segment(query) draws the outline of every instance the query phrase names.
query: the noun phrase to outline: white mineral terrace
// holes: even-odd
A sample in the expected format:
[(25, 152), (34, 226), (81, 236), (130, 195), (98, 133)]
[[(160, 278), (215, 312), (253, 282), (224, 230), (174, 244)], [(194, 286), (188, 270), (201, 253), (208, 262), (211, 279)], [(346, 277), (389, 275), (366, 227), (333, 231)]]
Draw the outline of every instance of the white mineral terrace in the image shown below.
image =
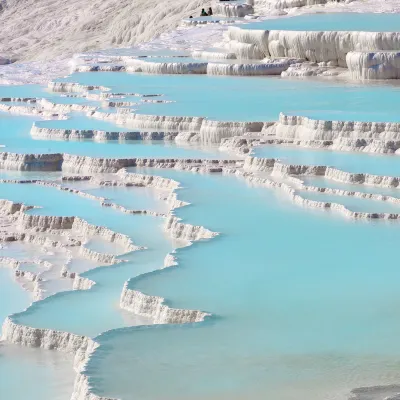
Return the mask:
[[(316, 75), (333, 75), (326, 72), (333, 67), (347, 68), (352, 79), (399, 79), (399, 73), (398, 50), (400, 50), (399, 39), (400, 33), (396, 32), (328, 31), (295, 31), (273, 30), (251, 30), (239, 27), (229, 27), (226, 34), (228, 51), (235, 54), (238, 59), (269, 59), (289, 57), (304, 60), (308, 62), (319, 63), (324, 69), (317, 71)], [(281, 72), (284, 76), (288, 68)], [(295, 75), (289, 69), (289, 75)], [(302, 74), (311, 75), (307, 72)]]
[[(199, 79), (276, 79), (317, 77), (335, 80), (367, 81), (400, 78), (400, 32), (252, 30), (242, 23), (269, 17), (290, 16), (305, 12), (346, 11), (400, 12), (400, 1), (302, 0), (264, 0), (201, 2), (197, 0), (130, 4), (108, 0), (95, 5), (76, 0), (64, 6), (44, 0), (37, 0), (34, 11), (27, 12), (27, 2), (0, 1), (0, 18), (4, 42), (0, 47), (0, 83), (26, 82), (25, 67), (35, 83), (48, 76), (47, 93), (40, 97), (25, 97), (17, 89), (14, 95), (0, 97), (0, 112), (6, 118), (31, 119), (29, 140), (45, 144), (46, 149), (33, 153), (6, 151), (0, 153), (0, 184), (56, 193), (89, 202), (105, 213), (124, 218), (127, 226), (133, 225), (132, 218), (160, 221), (160, 232), (173, 244), (162, 255), (158, 269), (123, 278), (118, 287), (115, 309), (127, 318), (138, 316), (152, 324), (204, 324), (217, 321), (217, 314), (192, 302), (187, 308), (175, 308), (173, 300), (140, 290), (141, 283), (162, 273), (182, 271), (175, 253), (179, 247), (216, 245), (226, 239), (225, 232), (205, 221), (181, 218), (176, 209), (190, 205), (180, 198), (185, 189), (177, 177), (181, 171), (197, 174), (213, 174), (227, 180), (236, 177), (248, 186), (278, 192), (299, 213), (306, 213), (301, 208), (311, 209), (320, 214), (329, 211), (336, 222), (361, 220), (371, 228), (377, 219), (383, 224), (400, 223), (400, 212), (378, 212), (379, 207), (400, 206), (400, 197), (387, 189), (400, 189), (400, 176), (370, 174), (361, 170), (356, 173), (325, 165), (293, 164), (277, 158), (254, 157), (257, 146), (296, 146), (297, 150), (313, 148), (335, 151), (373, 153), (370, 157), (398, 157), (400, 153), (400, 123), (357, 121), (357, 113), (352, 120), (317, 119), (296, 107), (284, 109), (277, 120), (240, 121), (221, 121), (202, 116), (153, 115), (140, 112), (140, 106), (169, 107), (162, 105), (176, 101), (160, 87), (149, 87), (146, 93), (135, 92), (135, 86), (125, 91), (112, 80), (95, 80), (105, 72), (118, 80), (129, 74), (182, 74), (211, 75)], [(84, 274), (104, 268), (107, 272), (152, 248), (149, 244), (138, 242), (121, 229), (110, 229), (99, 214), (98, 222), (81, 217), (78, 209), (70, 215), (55, 215), (26, 200), (18, 202), (3, 198), (0, 202), (0, 267), (9, 269), (15, 282), (28, 293), (32, 302), (28, 308), (16, 310), (3, 321), (0, 340), (24, 347), (58, 351), (72, 355), (75, 378), (70, 400), (121, 400), (96, 394), (88, 365), (102, 345), (101, 340), (117, 330), (102, 331), (99, 336), (82, 335), (23, 322), (20, 317), (62, 292), (81, 291), (73, 294), (94, 293), (103, 283), (94, 275)], [(70, 150), (51, 150), (52, 141), (81, 142), (93, 146), (132, 146), (132, 155), (123, 158), (68, 154)], [(353, 400), (399, 400), (400, 385), (394, 384), (350, 389), (344, 396)], [(146, 193), (162, 203), (161, 208), (120, 202), (107, 193), (129, 189)], [(225, 152), (226, 159), (183, 158), (176, 155), (192, 144)], [(130, 141), (148, 147), (157, 140), (157, 146), (181, 150), (172, 157), (139, 157)], [(371, 212), (354, 211), (348, 199), (371, 200)], [(17, 59), (50, 59), (61, 54), (61, 59), (39, 65), (12, 64)], [(50, 81), (65, 74), (68, 67), (86, 83)], [(87, 129), (71, 128), (76, 115), (94, 124)], [(133, 45), (150, 40), (146, 45), (134, 49), (124, 48), (104, 51), (97, 48)], [(198, 10), (212, 5), (213, 17), (198, 18)], [(318, 179), (324, 179), (330, 187), (319, 186)], [(243, 215), (252, 205), (243, 203)], [(91, 50), (71, 57), (72, 51), (82, 51)], [(59, 100), (60, 96), (72, 98), (65, 103)], [(165, 77), (191, 80), (198, 77)], [(14, 400), (12, 392), (2, 396)], [(136, 228), (139, 240), (144, 231)], [(58, 23), (49, 23), (48, 14)], [(307, 97), (302, 108), (307, 111)], [(168, 169), (171, 175), (162, 175)]]

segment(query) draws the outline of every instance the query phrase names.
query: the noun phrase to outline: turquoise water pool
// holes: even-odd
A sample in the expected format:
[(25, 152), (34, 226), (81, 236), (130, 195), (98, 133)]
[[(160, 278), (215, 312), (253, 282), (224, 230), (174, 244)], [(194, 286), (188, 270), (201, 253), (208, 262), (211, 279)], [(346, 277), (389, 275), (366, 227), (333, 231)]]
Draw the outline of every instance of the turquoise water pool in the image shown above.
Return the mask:
[(392, 188), (378, 187), (370, 185), (356, 184), (351, 184), (339, 182), (329, 179), (325, 179), (324, 177), (320, 177), (301, 177), (301, 179), (305, 185), (343, 190), (360, 192), (386, 195), (400, 198), (400, 190), (397, 188)]
[(308, 14), (297, 16), (275, 19), (271, 19), (242, 25), (238, 25), (242, 28), (247, 29), (281, 30), (300, 31), (365, 31), (378, 32), (382, 31), (389, 32), (395, 32), (399, 31), (400, 15), (393, 13), (342, 13), (322, 13)]
[(283, 146), (271, 146), (267, 145), (258, 147), (254, 149), (254, 155), (258, 157), (273, 158), (277, 158), (287, 164), (316, 165), (325, 165), (337, 168), (349, 172), (361, 172), (379, 175), (400, 176), (400, 158), (396, 155), (379, 155), (364, 153), (340, 152), (327, 150), (307, 149), (303, 149), (299, 147)]
[[(326, 81), (308, 81), (275, 77), (243, 77), (176, 75), (171, 76), (100, 72), (96, 73), (80, 73), (74, 74), (66, 80), (84, 84), (105, 85), (116, 91), (165, 94), (163, 99), (174, 100), (174, 103), (164, 104), (142, 104), (139, 113), (157, 115), (201, 116), (216, 120), (255, 121), (266, 121), (277, 120), (280, 112), (298, 114), (305, 111), (318, 112), (322, 115), (331, 115), (332, 110), (352, 113), (353, 117), (359, 113), (364, 117), (371, 118), (371, 113), (388, 122), (400, 121), (397, 111), (396, 102), (400, 97), (400, 86), (385, 84), (381, 85), (373, 84), (368, 85), (344, 82)], [(235, 93), (240, 93), (240, 97), (236, 97)], [(303, 101), (306, 95), (307, 102)]]
[(57, 129), (89, 129), (104, 130), (114, 132), (119, 131), (123, 132), (133, 130), (104, 121), (90, 119), (82, 115), (73, 115), (71, 119), (35, 122), (34, 117), (22, 117), (0, 113), (0, 144), (5, 146), (0, 151), (23, 153), (66, 153), (98, 157), (108, 157), (121, 158), (125, 157), (196, 158), (228, 158), (226, 154), (219, 152), (217, 148), (203, 148), (194, 145), (178, 146), (173, 142), (155, 141), (143, 143), (142, 141), (120, 141), (101, 142), (90, 140), (58, 140), (36, 139), (30, 135), (30, 130), (34, 122), (40, 127), (45, 127)]
[[(143, 399), (257, 398), (297, 399), (344, 398), (350, 389), (359, 386), (396, 382), (400, 377), (398, 362), (400, 324), (397, 312), (397, 281), (400, 272), (390, 256), (398, 238), (398, 226), (394, 224), (369, 224), (344, 220), (327, 213), (323, 214), (298, 208), (271, 191), (248, 187), (245, 182), (232, 177), (195, 175), (176, 171), (153, 171), (183, 182), (185, 189), (180, 190), (180, 197), (197, 205), (177, 211), (180, 217), (224, 233), (221, 237), (177, 251), (180, 267), (152, 274), (132, 282), (131, 287), (146, 293), (166, 297), (169, 306), (204, 310), (215, 314), (213, 318), (202, 324), (152, 327), (114, 331), (97, 339), (102, 345), (89, 364), (87, 372), (96, 394), (117, 397), (125, 400), (132, 399), (132, 393)], [(365, 247), (364, 243), (378, 243), (380, 247)]]
[(90, 271), (81, 275), (96, 282), (95, 286), (89, 291), (84, 291), (61, 293), (34, 304), (29, 310), (16, 318), (18, 322), (25, 325), (71, 332), (84, 335), (94, 336), (106, 330), (122, 326), (135, 324), (132, 318), (127, 318), (126, 313), (121, 310), (118, 305), (121, 291), (124, 283), (131, 277), (163, 267), (165, 255), (173, 250), (174, 244), (162, 231), (163, 219), (154, 217), (138, 215), (128, 215), (109, 208), (102, 208), (98, 202), (51, 188), (33, 185), (1, 184), (0, 189), (0, 198), (8, 198), (15, 201), (20, 201), (44, 207), (30, 212), (42, 215), (72, 215), (79, 216), (91, 223), (110, 228), (117, 232), (126, 234), (133, 239), (135, 244), (144, 245), (149, 249), (121, 256), (126, 262)]
[[(398, 241), (398, 223), (348, 221), (328, 212), (304, 209), (295, 205), (282, 193), (253, 186), (234, 176), (202, 175), (172, 170), (150, 169), (138, 171), (173, 178), (183, 184), (178, 196), (192, 205), (175, 211), (183, 220), (221, 233), (220, 237), (177, 250), (179, 267), (160, 271), (166, 254), (179, 245), (163, 231), (163, 218), (124, 214), (114, 209), (102, 207), (99, 202), (47, 187), (32, 185), (0, 184), (0, 197), (44, 207), (29, 212), (44, 215), (74, 215), (125, 234), (148, 249), (119, 256), (125, 262), (84, 272), (83, 276), (97, 283), (91, 290), (60, 293), (41, 301), (15, 317), (16, 322), (34, 327), (54, 329), (94, 337), (109, 329), (117, 329), (97, 338), (101, 346), (88, 365), (87, 373), (96, 394), (130, 400), (134, 398), (157, 400), (245, 398), (291, 400), (345, 399), (350, 389), (361, 386), (400, 382), (399, 343), (400, 326), (398, 284), (400, 273), (393, 257)], [(325, 118), (398, 121), (399, 86), (393, 85), (363, 85), (344, 82), (197, 76), (155, 76), (100, 72), (75, 74), (68, 81), (108, 86), (115, 92), (159, 93), (176, 103), (160, 104), (142, 103), (140, 113), (165, 115), (204, 116), (215, 120), (275, 121), (281, 112)], [(35, 118), (0, 113), (0, 144), (7, 146), (2, 150), (33, 153), (59, 152), (102, 157), (231, 157), (213, 148), (201, 148), (154, 142), (113, 142), (34, 140), (28, 133)], [(255, 148), (256, 156), (279, 158), (286, 163), (329, 165), (351, 172), (366, 172), (383, 175), (400, 175), (400, 163), (397, 157), (346, 153), (273, 146)], [(171, 307), (198, 309), (213, 313), (205, 323), (182, 326), (153, 326), (151, 320), (120, 310), (119, 303), (122, 287), (132, 277), (130, 287), (151, 295), (164, 296)], [(0, 349), (0, 370), (7, 380), (6, 390), (17, 400), (27, 397), (23, 389), (12, 389), (18, 368), (35, 371), (32, 375), (40, 384), (31, 387), (33, 400), (65, 400), (54, 395), (63, 391), (54, 381), (61, 370), (34, 369), (34, 363), (17, 366), (9, 356), (2, 359)], [(154, 197), (155, 191), (139, 188), (86, 188), (83, 182), (81, 189), (129, 208), (167, 212), (166, 206)], [(10, 277), (11, 270), (0, 270), (0, 311), (4, 317), (27, 307), (27, 295)], [(123, 130), (120, 126), (75, 113), (66, 121), (39, 121), (40, 126), (53, 128)], [(384, 211), (397, 205), (334, 196), (336, 201), (368, 211)], [(0, 178), (60, 178), (60, 173), (27, 173), (0, 170)], [(41, 95), (38, 87), (17, 88), (3, 90), (13, 96)], [(114, 248), (95, 239), (87, 244), (87, 248), (113, 252)], [(80, 271), (96, 265), (79, 259), (71, 270)], [(5, 255), (22, 255), (22, 249), (10, 248)], [(49, 94), (53, 102), (63, 102), (59, 94)], [(360, 188), (386, 194), (390, 190)], [(52, 384), (42, 386), (47, 378)]]
[(348, 210), (356, 212), (379, 213), (385, 213), (400, 214), (400, 203), (396, 204), (391, 202), (376, 200), (347, 196), (334, 195), (311, 191), (304, 190), (300, 190), (296, 193), (306, 199), (318, 201), (323, 202), (329, 202), (344, 205)]

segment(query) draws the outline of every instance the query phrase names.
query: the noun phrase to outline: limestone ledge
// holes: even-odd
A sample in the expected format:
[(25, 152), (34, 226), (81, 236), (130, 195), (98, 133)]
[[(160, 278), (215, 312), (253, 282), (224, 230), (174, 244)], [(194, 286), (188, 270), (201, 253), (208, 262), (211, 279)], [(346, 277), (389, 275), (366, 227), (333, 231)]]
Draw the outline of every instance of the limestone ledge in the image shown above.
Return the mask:
[(329, 61), (327, 62), (309, 62), (295, 63), (290, 65), (286, 70), (282, 71), (281, 77), (334, 77), (343, 76), (344, 77), (348, 75), (348, 70), (345, 68), (337, 66), (335, 61)]
[(362, 51), (364, 52), (356, 51), (347, 53), (346, 61), (351, 78), (359, 80), (393, 79), (400, 79), (400, 52), (396, 51)]
[(152, 319), (155, 324), (177, 324), (199, 322), (203, 321), (209, 314), (198, 310), (176, 309), (172, 308), (165, 304), (165, 300), (161, 297), (147, 295), (135, 290), (129, 289), (128, 286), (132, 284), (132, 280), (129, 280), (124, 286), (120, 300), (120, 306), (121, 308), (134, 313), (138, 315), (147, 317)]
[(343, 196), (355, 197), (364, 199), (368, 199), (380, 201), (384, 201), (397, 204), (400, 204), (400, 198), (391, 196), (373, 193), (367, 193), (354, 191), (350, 191), (341, 189), (330, 188), (310, 186), (304, 186), (304, 190), (317, 192), (334, 195)]
[(206, 119), (202, 117), (188, 117), (166, 116), (137, 114), (127, 111), (127, 112), (113, 113), (108, 113), (97, 111), (86, 114), (90, 117), (97, 119), (111, 121), (120, 124), (137, 128), (166, 130), (171, 132), (182, 131), (190, 135), (177, 135), (176, 140), (181, 142), (192, 141), (195, 133), (198, 133), (196, 141), (204, 143), (220, 143), (223, 138), (242, 135), (248, 132), (261, 132), (264, 122), (248, 122), (214, 121)]
[[(197, 74), (220, 75), (236, 75), (243, 76), (266, 75), (279, 75), (285, 71), (293, 64), (301, 63), (305, 60), (301, 58), (285, 57), (278, 58), (267, 58), (259, 62), (249, 63), (241, 63), (240, 60), (234, 63), (213, 62), (209, 60), (200, 61), (180, 61), (178, 57), (176, 62), (156, 62), (150, 58), (148, 59), (131, 59), (128, 66), (86, 65), (77, 66), (74, 70), (76, 72), (84, 72), (107, 71), (111, 69), (115, 72), (131, 72), (136, 73), (141, 72), (149, 74)], [(198, 52), (193, 53), (201, 59), (207, 56), (214, 60), (232, 59), (236, 59), (236, 54), (232, 52), (235, 50), (230, 48), (231, 52), (226, 53)], [(262, 53), (260, 53), (255, 59), (262, 59)], [(121, 107), (135, 105), (133, 104), (121, 105)], [(61, 106), (53, 109), (64, 110)], [(111, 105), (115, 108), (115, 103)]]
[(179, 265), (178, 264), (176, 258), (174, 255), (174, 252), (167, 254), (164, 260), (164, 263), (163, 268), (167, 268), (171, 267)]
[(252, 30), (236, 27), (229, 27), (227, 34), (229, 49), (236, 54), (238, 58), (256, 58), (261, 59), (265, 57), (291, 57), (300, 58), (314, 62), (331, 62), (334, 66), (347, 67), (346, 57), (348, 52), (357, 51), (377, 51), (400, 50), (400, 33), (390, 32), (364, 32), (354, 31), (350, 32), (340, 31), (312, 31)]
[(352, 173), (340, 170), (332, 167), (324, 166), (295, 165), (289, 164), (284, 164), (275, 159), (271, 159), (254, 157), (246, 157), (244, 164), (244, 170), (251, 172), (268, 172), (272, 174), (279, 175), (319, 176), (345, 183), (352, 183), (378, 186), (383, 187), (391, 187), (395, 188), (399, 187), (400, 181), (400, 177), (375, 175), (366, 173)]
[(60, 139), (67, 140), (92, 139), (96, 141), (104, 141), (117, 140), (121, 141), (128, 140), (156, 140), (173, 141), (178, 134), (178, 132), (169, 132), (155, 131), (149, 132), (137, 130), (138, 131), (112, 131), (90, 130), (68, 129), (47, 128), (38, 126), (34, 123), (30, 131), (31, 136), (35, 138), (48, 139), (54, 139), (58, 140)]
[(34, 206), (28, 206), (22, 203), (18, 203), (8, 200), (4, 199), (0, 199), (0, 215), (12, 215), (16, 213), (28, 211), (29, 210), (35, 208)]
[[(278, 189), (282, 190), (291, 200), (294, 203), (303, 207), (318, 209), (327, 209), (340, 214), (348, 218), (357, 219), (363, 219), (370, 220), (375, 219), (396, 220), (400, 219), (400, 213), (380, 213), (356, 212), (348, 209), (342, 204), (331, 202), (317, 201), (303, 198), (292, 186), (284, 182), (277, 182), (267, 178), (263, 178), (237, 170), (233, 173), (243, 176), (248, 182), (261, 186)], [(392, 201), (397, 203), (400, 199), (396, 199), (389, 196), (378, 195), (364, 196), (365, 193), (345, 191), (333, 191), (334, 194), (358, 197), (363, 198), (369, 198), (384, 201)], [(303, 187), (303, 189), (310, 190), (314, 190), (323, 192), (322, 188), (313, 188)]]
[(207, 62), (158, 62), (146, 61), (137, 59), (135, 60), (131, 60), (126, 68), (126, 72), (140, 72), (152, 74), (207, 74)]
[(21, 154), (4, 152), (0, 154), (0, 168), (8, 170), (35, 171), (60, 171), (63, 160), (63, 155), (58, 153), (54, 154)]
[[(235, 137), (227, 138), (223, 139), (219, 147), (219, 150), (237, 155), (242, 157), (243, 156), (250, 154), (252, 148), (257, 145), (264, 140), (261, 136), (233, 136)], [(264, 126), (268, 123), (264, 123)]]
[(171, 215), (166, 218), (164, 228), (173, 238), (186, 240), (190, 242), (205, 239), (210, 239), (218, 235), (218, 233), (210, 231), (202, 226), (196, 226), (189, 224), (181, 223), (179, 218)]
[(3, 112), (9, 112), (7, 113), (18, 115), (37, 116), (44, 119), (53, 119), (62, 120), (67, 119), (67, 116), (61, 113), (52, 112), (52, 111), (43, 110), (39, 108), (26, 106), (20, 106), (4, 104), (0, 104), (0, 111)]
[(224, 63), (220, 62), (216, 63), (209, 62), (207, 66), (207, 75), (219, 75), (224, 76), (224, 75), (247, 76), (270, 75), (281, 75), (285, 71), (293, 64), (299, 63), (301, 60), (294, 58), (279, 58), (275, 59), (265, 59), (257, 63)]
[(339, 138), (332, 140), (308, 140), (286, 139), (271, 139), (263, 140), (262, 144), (292, 146), (296, 146), (304, 148), (321, 149), (327, 149), (337, 151), (360, 152), (382, 154), (399, 154), (400, 140), (388, 140), (366, 139), (355, 139)]
[(88, 116), (96, 119), (110, 121), (128, 126), (132, 126), (136, 128), (156, 129), (160, 129), (174, 131), (180, 130), (187, 131), (199, 131), (203, 120), (203, 117), (190, 117), (168, 116), (149, 115), (130, 113), (108, 113), (97, 111), (96, 112), (88, 113)]
[[(214, 13), (218, 15), (222, 15), (228, 17), (237, 17), (241, 18), (247, 16), (245, 15), (253, 14), (254, 12), (253, 4), (247, 4), (248, 3), (240, 4), (226, 4), (219, 2), (214, 5)], [(252, 1), (247, 2), (252, 3)]]
[(125, 65), (121, 65), (113, 64), (115, 65), (99, 64), (91, 64), (87, 65), (77, 65), (72, 68), (72, 72), (124, 72), (126, 71), (126, 67)]
[[(32, 232), (42, 232), (62, 234), (64, 233), (59, 231), (69, 231), (85, 238), (96, 236), (100, 237), (111, 243), (116, 243), (122, 246), (126, 252), (135, 251), (143, 248), (135, 246), (129, 236), (115, 232), (105, 227), (94, 225), (89, 223), (81, 218), (73, 216), (69, 217), (25, 214), (25, 211), (31, 209), (31, 206), (26, 206), (20, 203), (16, 203), (6, 200), (0, 200), (0, 215), (7, 215), (14, 221), (17, 228), (30, 231), (26, 232), (14, 232), (5, 237), (10, 241), (14, 238), (14, 240), (25, 240), (30, 238), (37, 243), (47, 242), (49, 238), (32, 235)], [(83, 254), (90, 255), (96, 258), (102, 258), (96, 252), (86, 249)], [(55, 246), (63, 247), (66, 245), (58, 241), (50, 241), (49, 243)], [(72, 241), (71, 245), (81, 245), (80, 241)], [(102, 255), (106, 258), (110, 255)]]
[(31, 347), (35, 347), (52, 350), (57, 350), (75, 354), (78, 349), (82, 346), (87, 346), (88, 342), (88, 338), (70, 333), (46, 329), (34, 328), (20, 325), (13, 321), (18, 314), (14, 314), (13, 316), (7, 317), (2, 327), (2, 339), (22, 346)]
[[(144, 94), (129, 92), (108, 92), (94, 93), (88, 92), (83, 95), (88, 99), (91, 100), (99, 101), (103, 101), (111, 99), (123, 99), (127, 97), (135, 97), (142, 98), (141, 101), (144, 101), (145, 98), (147, 102), (149, 98), (158, 97), (163, 95), (161, 94)], [(166, 100), (155, 100), (153, 101), (159, 102), (163, 102)]]
[(267, 133), (277, 139), (281, 139), (305, 141), (326, 141), (328, 146), (331, 141), (331, 146), (360, 147), (370, 146), (372, 150), (374, 142), (396, 152), (400, 137), (400, 123), (390, 122), (374, 122), (350, 121), (318, 120), (303, 116), (294, 116), (281, 113), (278, 121), (274, 126), (263, 128), (263, 133)]
[(7, 318), (3, 324), (2, 329), (2, 339), (21, 346), (47, 349), (60, 351), (74, 355), (74, 368), (77, 373), (71, 400), (112, 400), (114, 399), (96, 396), (90, 392), (90, 387), (87, 382), (87, 379), (83, 372), (89, 358), (98, 346), (95, 341), (87, 337), (70, 333), (48, 329), (34, 328), (18, 324), (14, 320), (16, 314)]
[(65, 104), (55, 103), (43, 98), (38, 103), (42, 109), (47, 111), (61, 113), (63, 114), (68, 113), (72, 111), (79, 112), (87, 112), (94, 111), (98, 108), (96, 107), (83, 104)]
[(83, 85), (78, 83), (66, 82), (49, 82), (48, 85), (48, 89), (54, 92), (76, 92), (80, 93), (90, 91), (96, 90), (105, 91), (110, 91), (110, 88), (102, 86), (88, 85)]
[(23, 102), (33, 104), (37, 102), (37, 98), (33, 97), (0, 97), (0, 102)]
[(191, 55), (194, 58), (214, 59), (218, 60), (229, 59), (236, 59), (236, 55), (234, 53), (224, 52), (223, 51), (219, 52), (205, 51), (193, 51)]

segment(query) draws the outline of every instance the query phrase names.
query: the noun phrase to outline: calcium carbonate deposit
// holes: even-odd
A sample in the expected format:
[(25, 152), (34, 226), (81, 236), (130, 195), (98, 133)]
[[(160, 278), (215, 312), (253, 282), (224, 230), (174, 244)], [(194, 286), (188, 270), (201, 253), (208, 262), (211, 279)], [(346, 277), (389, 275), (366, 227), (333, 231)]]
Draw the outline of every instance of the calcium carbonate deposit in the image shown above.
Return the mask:
[(400, 217), (400, 0), (261, 0), (138, 2), (120, 0), (60, 1), (2, 0), (0, 10), (0, 398), (18, 400), (158, 400), (165, 399), (394, 400), (400, 398), (400, 319), (397, 315), (400, 273), (396, 262)]

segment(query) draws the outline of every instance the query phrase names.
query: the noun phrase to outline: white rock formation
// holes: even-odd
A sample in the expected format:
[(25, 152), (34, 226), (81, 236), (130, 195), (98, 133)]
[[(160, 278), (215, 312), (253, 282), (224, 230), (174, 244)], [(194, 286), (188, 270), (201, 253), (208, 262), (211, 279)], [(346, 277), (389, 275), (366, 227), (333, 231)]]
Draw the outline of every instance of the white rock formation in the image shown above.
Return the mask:
[(157, 62), (138, 60), (132, 60), (129, 66), (125, 68), (127, 72), (140, 72), (152, 74), (207, 74), (207, 62)]
[(136, 159), (113, 159), (95, 158), (83, 156), (78, 156), (74, 155), (64, 154), (63, 156), (62, 171), (70, 173), (77, 173), (81, 174), (94, 173), (110, 173), (116, 172), (120, 169), (125, 167), (136, 166)]
[(203, 58), (209, 60), (217, 60), (232, 59), (236, 59), (236, 55), (234, 53), (224, 52), (220, 51), (222, 52), (215, 51), (217, 52), (209, 51), (193, 51), (192, 53), (192, 57), (194, 58), (198, 58), (202, 59)]
[(242, 135), (248, 132), (259, 132), (263, 129), (264, 123), (262, 122), (228, 122), (220, 121), (204, 120), (201, 126), (200, 131), (200, 141), (203, 143), (214, 143), (219, 144), (223, 138), (235, 136)]
[(166, 218), (164, 228), (173, 238), (186, 240), (190, 242), (205, 239), (210, 239), (218, 235), (218, 233), (210, 231), (202, 226), (196, 226), (179, 222), (181, 219), (171, 215)]
[(353, 79), (365, 80), (378, 79), (400, 79), (400, 52), (396, 51), (364, 52), (357, 51), (359, 52), (349, 52), (346, 57), (346, 61), (350, 74)]
[(244, 29), (237, 27), (229, 27), (227, 34), (228, 39), (233, 42), (228, 44), (231, 51), (236, 53), (239, 58), (246, 58), (249, 54), (247, 49), (249, 45), (254, 47), (251, 51), (256, 58), (273, 57), (277, 58), (282, 57), (290, 57), (299, 58), (314, 62), (330, 62), (334, 65), (342, 67), (347, 67), (346, 56), (348, 52), (355, 51), (394, 50), (400, 50), (400, 33), (380, 32), (361, 32), (355, 31), (351, 32), (339, 31), (307, 31), (257, 30)]
[(0, 104), (0, 111), (3, 112), (9, 112), (7, 113), (18, 115), (37, 116), (44, 119), (52, 119), (63, 120), (67, 118), (64, 114), (56, 113), (51, 111), (43, 110), (34, 106), (20, 106), (4, 104)]
[(204, 118), (200, 117), (189, 117), (167, 116), (148, 115), (131, 113), (106, 113), (97, 111), (92, 113), (88, 113), (88, 116), (96, 119), (113, 121), (119, 124), (123, 124), (127, 126), (138, 128), (159, 129), (163, 130), (176, 131), (180, 130), (185, 131), (198, 131)]
[(48, 83), (48, 89), (54, 92), (72, 92), (72, 93), (76, 92), (80, 93), (95, 90), (107, 91), (111, 90), (107, 87), (102, 86), (84, 85), (78, 83), (68, 82), (53, 82), (53, 81)]
[(37, 347), (45, 349), (56, 350), (62, 351), (74, 354), (81, 346), (85, 346), (88, 342), (88, 338), (70, 333), (57, 331), (48, 329), (33, 328), (17, 324), (13, 320), (16, 316), (13, 316), (6, 318), (2, 328), (2, 339), (22, 346), (31, 347)]
[(94, 111), (98, 108), (96, 107), (83, 104), (67, 104), (55, 103), (43, 98), (38, 103), (43, 110), (60, 113), (64, 114), (72, 111), (79, 112), (87, 112)]
[(0, 155), (0, 168), (10, 170), (33, 171), (60, 171), (63, 158), (62, 154), (21, 154), (2, 152)]
[(228, 63), (208, 63), (207, 68), (207, 75), (233, 75), (246, 76), (269, 75), (280, 75), (289, 68), (292, 63), (298, 62), (298, 59), (273, 59), (269, 60), (267, 59), (262, 62), (258, 63), (247, 63), (243, 64), (237, 63), (238, 64)]
[[(343, 151), (357, 151), (379, 153), (397, 153), (400, 148), (400, 123), (369, 122), (353, 121), (343, 121), (317, 120), (302, 116), (295, 116), (285, 115), (281, 113), (279, 117), (278, 123), (263, 130), (263, 132), (273, 138), (276, 144), (284, 143), (297, 145), (305, 147), (326, 148)], [(269, 140), (273, 143), (272, 139)]]
[[(0, 15), (0, 23), (2, 39), (0, 47), (0, 54), (15, 54), (20, 59), (31, 59), (50, 60), (56, 56), (120, 46), (127, 47), (148, 41), (176, 28), (184, 17), (197, 14), (202, 7), (209, 7), (212, 2), (196, 0), (176, 0), (167, 2), (151, 3), (144, 1), (140, 1), (133, 3), (129, 0), (105, 0), (99, 3), (94, 0), (74, 0), (64, 3), (45, 0), (19, 1), (8, 0), (2, 3), (2, 11)], [(31, 27), (28, 33), (26, 29), (27, 25)]]
[(218, 2), (218, 3), (214, 5), (213, 10), (215, 14), (222, 15), (228, 17), (244, 17), (247, 15), (254, 13), (253, 5), (244, 3), (245, 4), (240, 4)]
[(198, 310), (176, 309), (172, 308), (165, 304), (165, 300), (163, 298), (156, 296), (150, 296), (128, 288), (130, 281), (128, 281), (124, 286), (120, 300), (120, 307), (135, 314), (151, 318), (155, 324), (175, 324), (199, 322), (203, 321), (206, 316), (211, 315)]
[(72, 129), (62, 129), (41, 127), (34, 124), (33, 125), (30, 131), (31, 136), (35, 138), (48, 139), (78, 140), (83, 139), (92, 139), (100, 142), (104, 141), (117, 140), (121, 141), (128, 140), (158, 140), (173, 141), (178, 134), (178, 132), (160, 132), (156, 131), (152, 132), (146, 131), (127, 131), (123, 132), (119, 131), (84, 130)]

